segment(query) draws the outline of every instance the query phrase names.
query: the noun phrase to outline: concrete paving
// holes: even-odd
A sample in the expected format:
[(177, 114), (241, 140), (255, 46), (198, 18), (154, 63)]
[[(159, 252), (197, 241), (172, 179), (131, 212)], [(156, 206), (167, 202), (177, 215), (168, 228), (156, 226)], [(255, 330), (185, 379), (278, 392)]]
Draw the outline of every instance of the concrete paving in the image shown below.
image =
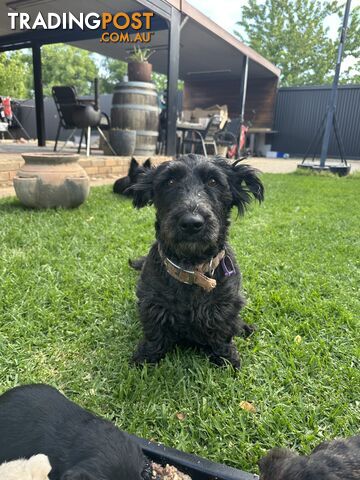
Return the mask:
[[(16, 144), (8, 142), (0, 142), (0, 170), (5, 170), (6, 164), (12, 165), (10, 169), (17, 169), (23, 161), (22, 161), (21, 153), (27, 152), (52, 151), (52, 144), (45, 149), (40, 149), (35, 142), (25, 144)], [(289, 173), (294, 172), (301, 161), (299, 158), (279, 159), (256, 157), (250, 157), (243, 162), (254, 166), (256, 168), (265, 173)], [(101, 185), (112, 184), (115, 179), (124, 175), (101, 175), (99, 179), (90, 175), (91, 186), (97, 186)], [(0, 184), (0, 197), (14, 196), (15, 192), (9, 181)], [(352, 160), (348, 162), (351, 166), (351, 172), (360, 171), (360, 159), (358, 160)], [(102, 156), (97, 153), (96, 157), (92, 156), (88, 159), (99, 158), (117, 158), (115, 157), (106, 157)], [(340, 160), (331, 160), (326, 163), (339, 164)], [(74, 148), (66, 148), (67, 153), (74, 152)], [(163, 158), (158, 157), (161, 162)], [(84, 161), (87, 158), (82, 156)], [(155, 156), (154, 163), (157, 163)]]

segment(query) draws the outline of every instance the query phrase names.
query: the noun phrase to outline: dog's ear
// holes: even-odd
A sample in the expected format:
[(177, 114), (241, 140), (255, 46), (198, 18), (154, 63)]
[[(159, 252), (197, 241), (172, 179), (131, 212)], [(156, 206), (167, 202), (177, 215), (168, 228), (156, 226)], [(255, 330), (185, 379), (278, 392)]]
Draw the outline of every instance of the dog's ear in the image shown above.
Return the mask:
[(247, 206), (251, 201), (253, 197), (261, 203), (264, 199), (264, 187), (258, 175), (259, 171), (249, 165), (233, 164), (228, 171), (228, 179), (230, 186), (233, 199), (233, 206), (238, 207), (239, 214), (243, 214)]
[(155, 169), (146, 169), (145, 173), (140, 174), (138, 178), (136, 183), (130, 188), (133, 193), (133, 205), (137, 208), (141, 208), (147, 205), (152, 204), (154, 194), (153, 187), (153, 180)]
[(151, 167), (151, 158), (149, 158), (143, 163), (143, 167), (146, 169), (150, 169)]
[(272, 448), (267, 454), (267, 455), (260, 459), (258, 463), (260, 471), (260, 480), (271, 480), (276, 479), (281, 480), (281, 472), (284, 466), (284, 463), (287, 459), (298, 456), (292, 452), (293, 451), (283, 448)]
[(133, 157), (131, 159), (130, 166), (128, 172), (128, 176), (130, 176), (135, 173), (139, 165), (138, 161)]

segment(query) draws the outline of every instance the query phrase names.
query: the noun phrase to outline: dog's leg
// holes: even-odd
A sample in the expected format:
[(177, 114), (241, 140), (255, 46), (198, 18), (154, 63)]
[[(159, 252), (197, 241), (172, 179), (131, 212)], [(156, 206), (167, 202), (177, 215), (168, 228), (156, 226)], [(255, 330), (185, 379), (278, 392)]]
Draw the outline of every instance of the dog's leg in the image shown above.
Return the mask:
[(129, 259), (128, 264), (129, 262), (129, 266), (138, 271), (142, 271), (141, 270), (145, 262), (147, 257), (146, 256), (142, 256), (136, 259)]
[(175, 344), (166, 336), (162, 336), (159, 340), (159, 338), (155, 341), (150, 341), (146, 339), (141, 340), (132, 358), (132, 362), (138, 365), (145, 363), (155, 364), (159, 362), (165, 355)]
[(256, 331), (256, 326), (254, 325), (250, 325), (245, 322), (239, 317), (238, 322), (239, 331), (238, 335), (244, 338), (246, 338)]
[(214, 363), (219, 366), (224, 366), (228, 362), (236, 369), (240, 369), (241, 364), (238, 351), (235, 345), (232, 340), (229, 342), (219, 343), (211, 345), (208, 353), (210, 361)]

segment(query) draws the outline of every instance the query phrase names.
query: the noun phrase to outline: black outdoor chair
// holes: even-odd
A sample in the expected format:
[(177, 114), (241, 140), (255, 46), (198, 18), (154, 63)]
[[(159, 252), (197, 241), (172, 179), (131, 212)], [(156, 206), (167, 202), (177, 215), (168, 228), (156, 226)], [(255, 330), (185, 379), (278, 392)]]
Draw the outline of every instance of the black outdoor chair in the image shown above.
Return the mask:
[(206, 126), (203, 130), (189, 130), (184, 137), (182, 147), (182, 153), (185, 153), (185, 146), (189, 145), (190, 147), (195, 146), (195, 152), (201, 151), (206, 158), (208, 155), (207, 147), (212, 145), (215, 156), (218, 153), (215, 139), (215, 135), (219, 130), (221, 120), (219, 115), (214, 115), (210, 117), (208, 122)]
[(102, 130), (110, 130), (110, 122), (109, 118), (105, 113), (100, 111), (98, 99), (98, 94), (97, 81), (95, 81), (95, 100), (78, 100), (75, 87), (71, 86), (53, 86), (52, 93), (59, 116), (59, 122), (54, 149), (56, 152), (61, 129), (71, 130), (70, 134), (61, 149), (63, 149), (68, 141), (73, 135), (76, 129), (81, 129), (81, 134), (78, 149), (79, 154), (81, 150), (81, 146), (84, 135), (86, 140), (86, 154), (88, 157), (90, 153), (91, 129), (95, 127), (114, 155), (116, 154)]

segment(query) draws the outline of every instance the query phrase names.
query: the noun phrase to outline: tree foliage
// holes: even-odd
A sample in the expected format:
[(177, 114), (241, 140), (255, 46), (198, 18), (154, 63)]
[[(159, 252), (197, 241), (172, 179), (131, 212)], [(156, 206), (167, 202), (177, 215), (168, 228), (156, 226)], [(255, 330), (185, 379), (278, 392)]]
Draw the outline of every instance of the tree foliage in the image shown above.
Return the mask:
[(91, 55), (91, 53), (85, 50), (63, 44), (55, 44), (53, 45), (46, 45), (42, 47), (43, 83), (44, 95), (51, 95), (51, 88), (55, 85), (71, 85), (76, 87), (78, 94), (83, 95), (93, 94), (93, 80), (98, 74), (98, 70), (95, 62)]
[(31, 70), (26, 58), (26, 54), (19, 51), (8, 53), (0, 53), (0, 95), (13, 97), (14, 98), (21, 99), (28, 98), (31, 85)]
[[(343, 17), (344, 6), (333, 0), (265, 0), (261, 3), (257, 0), (248, 0), (247, 4), (242, 8), (242, 18), (237, 24), (240, 29), (236, 33), (242, 40), (279, 67), (282, 71), (281, 81), (283, 86), (310, 84), (323, 84), (330, 83), (333, 75), (338, 43), (338, 38), (332, 39), (329, 35), (328, 19), (332, 16)], [(345, 57), (353, 55), (359, 58), (360, 34), (360, 20), (359, 13), (360, 7), (355, 7), (352, 12), (345, 51)], [(343, 80), (352, 81), (357, 68), (353, 64), (343, 76)]]
[(126, 62), (108, 57), (104, 57), (101, 61), (101, 76), (100, 89), (101, 93), (113, 93), (115, 85), (123, 80), (123, 78), (127, 73), (127, 64)]

